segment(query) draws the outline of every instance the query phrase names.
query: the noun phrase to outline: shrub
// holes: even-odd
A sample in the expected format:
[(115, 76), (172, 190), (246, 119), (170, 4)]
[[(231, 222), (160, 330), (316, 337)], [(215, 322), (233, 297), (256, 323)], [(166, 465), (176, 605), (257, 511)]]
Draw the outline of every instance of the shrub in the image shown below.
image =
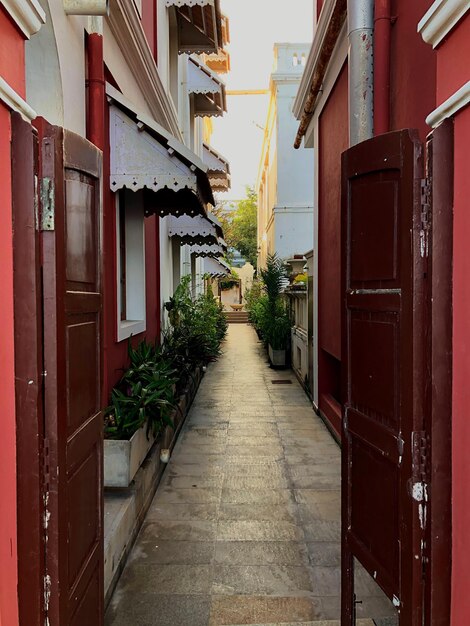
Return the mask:
[(214, 298), (211, 287), (193, 302), (189, 290), (190, 276), (183, 278), (173, 297), (165, 306), (168, 311), (171, 327), (166, 330), (162, 347), (142, 341), (134, 350), (129, 340), (128, 354), (129, 358), (129, 367), (111, 393), (111, 402), (105, 411), (105, 433), (108, 438), (117, 439), (128, 439), (147, 422), (147, 432), (152, 431), (156, 436), (164, 424), (173, 425), (170, 417), (176, 403), (175, 399), (186, 387), (193, 374), (196, 367), (217, 359), (220, 354), (220, 344), (227, 332), (227, 323), (221, 307)]
[(111, 392), (111, 404), (105, 409), (105, 435), (111, 439), (128, 439), (147, 422), (147, 434), (151, 431), (156, 436), (164, 424), (172, 425), (171, 414), (175, 406), (175, 385), (177, 380), (175, 374), (169, 363), (164, 357), (160, 348), (143, 341), (134, 350), (129, 340), (128, 351), (130, 366), (125, 372), (120, 381)]

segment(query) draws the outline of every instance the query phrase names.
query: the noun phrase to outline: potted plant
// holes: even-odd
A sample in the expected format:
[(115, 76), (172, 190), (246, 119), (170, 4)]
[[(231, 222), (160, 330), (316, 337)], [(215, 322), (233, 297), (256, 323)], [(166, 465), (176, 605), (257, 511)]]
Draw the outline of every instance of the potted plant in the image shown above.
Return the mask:
[(286, 363), (286, 353), (289, 347), (291, 332), (291, 323), (290, 318), (283, 304), (279, 303), (275, 315), (267, 319), (265, 332), (268, 345), (268, 352), (271, 363), (274, 367), (285, 367)]
[(143, 341), (134, 350), (130, 342), (128, 349), (130, 366), (112, 392), (110, 405), (105, 409), (105, 447), (104, 476), (105, 486), (124, 487), (129, 485), (161, 430), (167, 425), (172, 426), (173, 422), (171, 416), (175, 408), (175, 389), (176, 377), (168, 362), (163, 358), (160, 349)]
[(265, 287), (266, 297), (264, 314), (262, 320), (262, 333), (264, 338), (268, 345), (268, 351), (270, 360), (273, 366), (278, 367), (282, 367), (286, 365), (286, 352), (289, 346), (291, 323), (281, 294), (287, 281), (286, 276), (286, 271), (284, 263), (275, 254), (268, 256), (266, 268), (260, 271)]

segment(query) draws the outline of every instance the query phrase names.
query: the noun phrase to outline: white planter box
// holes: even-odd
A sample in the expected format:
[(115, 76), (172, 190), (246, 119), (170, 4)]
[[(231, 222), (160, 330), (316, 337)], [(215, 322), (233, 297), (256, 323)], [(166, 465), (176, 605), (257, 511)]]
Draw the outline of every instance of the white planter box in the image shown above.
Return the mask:
[(286, 350), (273, 350), (270, 344), (268, 348), (269, 357), (272, 365), (276, 367), (281, 367), (285, 366), (286, 362)]
[(146, 457), (155, 440), (154, 435), (150, 432), (147, 440), (146, 429), (146, 425), (134, 433), (130, 440), (104, 440), (104, 487), (128, 487), (132, 481), (139, 468)]

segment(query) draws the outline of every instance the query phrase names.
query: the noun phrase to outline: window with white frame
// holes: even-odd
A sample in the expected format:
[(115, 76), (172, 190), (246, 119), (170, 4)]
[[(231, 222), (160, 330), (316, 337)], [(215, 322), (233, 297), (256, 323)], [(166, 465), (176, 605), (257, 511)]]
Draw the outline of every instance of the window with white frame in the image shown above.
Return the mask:
[(145, 272), (145, 255), (144, 216), (142, 196), (139, 192), (135, 193), (127, 190), (121, 190), (117, 196), (116, 203), (116, 229), (117, 305), (117, 336), (118, 342), (126, 339), (132, 334), (137, 334), (146, 330)]

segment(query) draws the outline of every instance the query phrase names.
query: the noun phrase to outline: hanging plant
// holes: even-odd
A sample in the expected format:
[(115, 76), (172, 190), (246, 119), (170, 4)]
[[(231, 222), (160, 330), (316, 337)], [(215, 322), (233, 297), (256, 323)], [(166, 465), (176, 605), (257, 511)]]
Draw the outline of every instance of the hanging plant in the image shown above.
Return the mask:
[(222, 291), (226, 291), (230, 290), (234, 287), (238, 286), (239, 282), (237, 279), (229, 278), (225, 279), (222, 279), (219, 283), (220, 287)]

